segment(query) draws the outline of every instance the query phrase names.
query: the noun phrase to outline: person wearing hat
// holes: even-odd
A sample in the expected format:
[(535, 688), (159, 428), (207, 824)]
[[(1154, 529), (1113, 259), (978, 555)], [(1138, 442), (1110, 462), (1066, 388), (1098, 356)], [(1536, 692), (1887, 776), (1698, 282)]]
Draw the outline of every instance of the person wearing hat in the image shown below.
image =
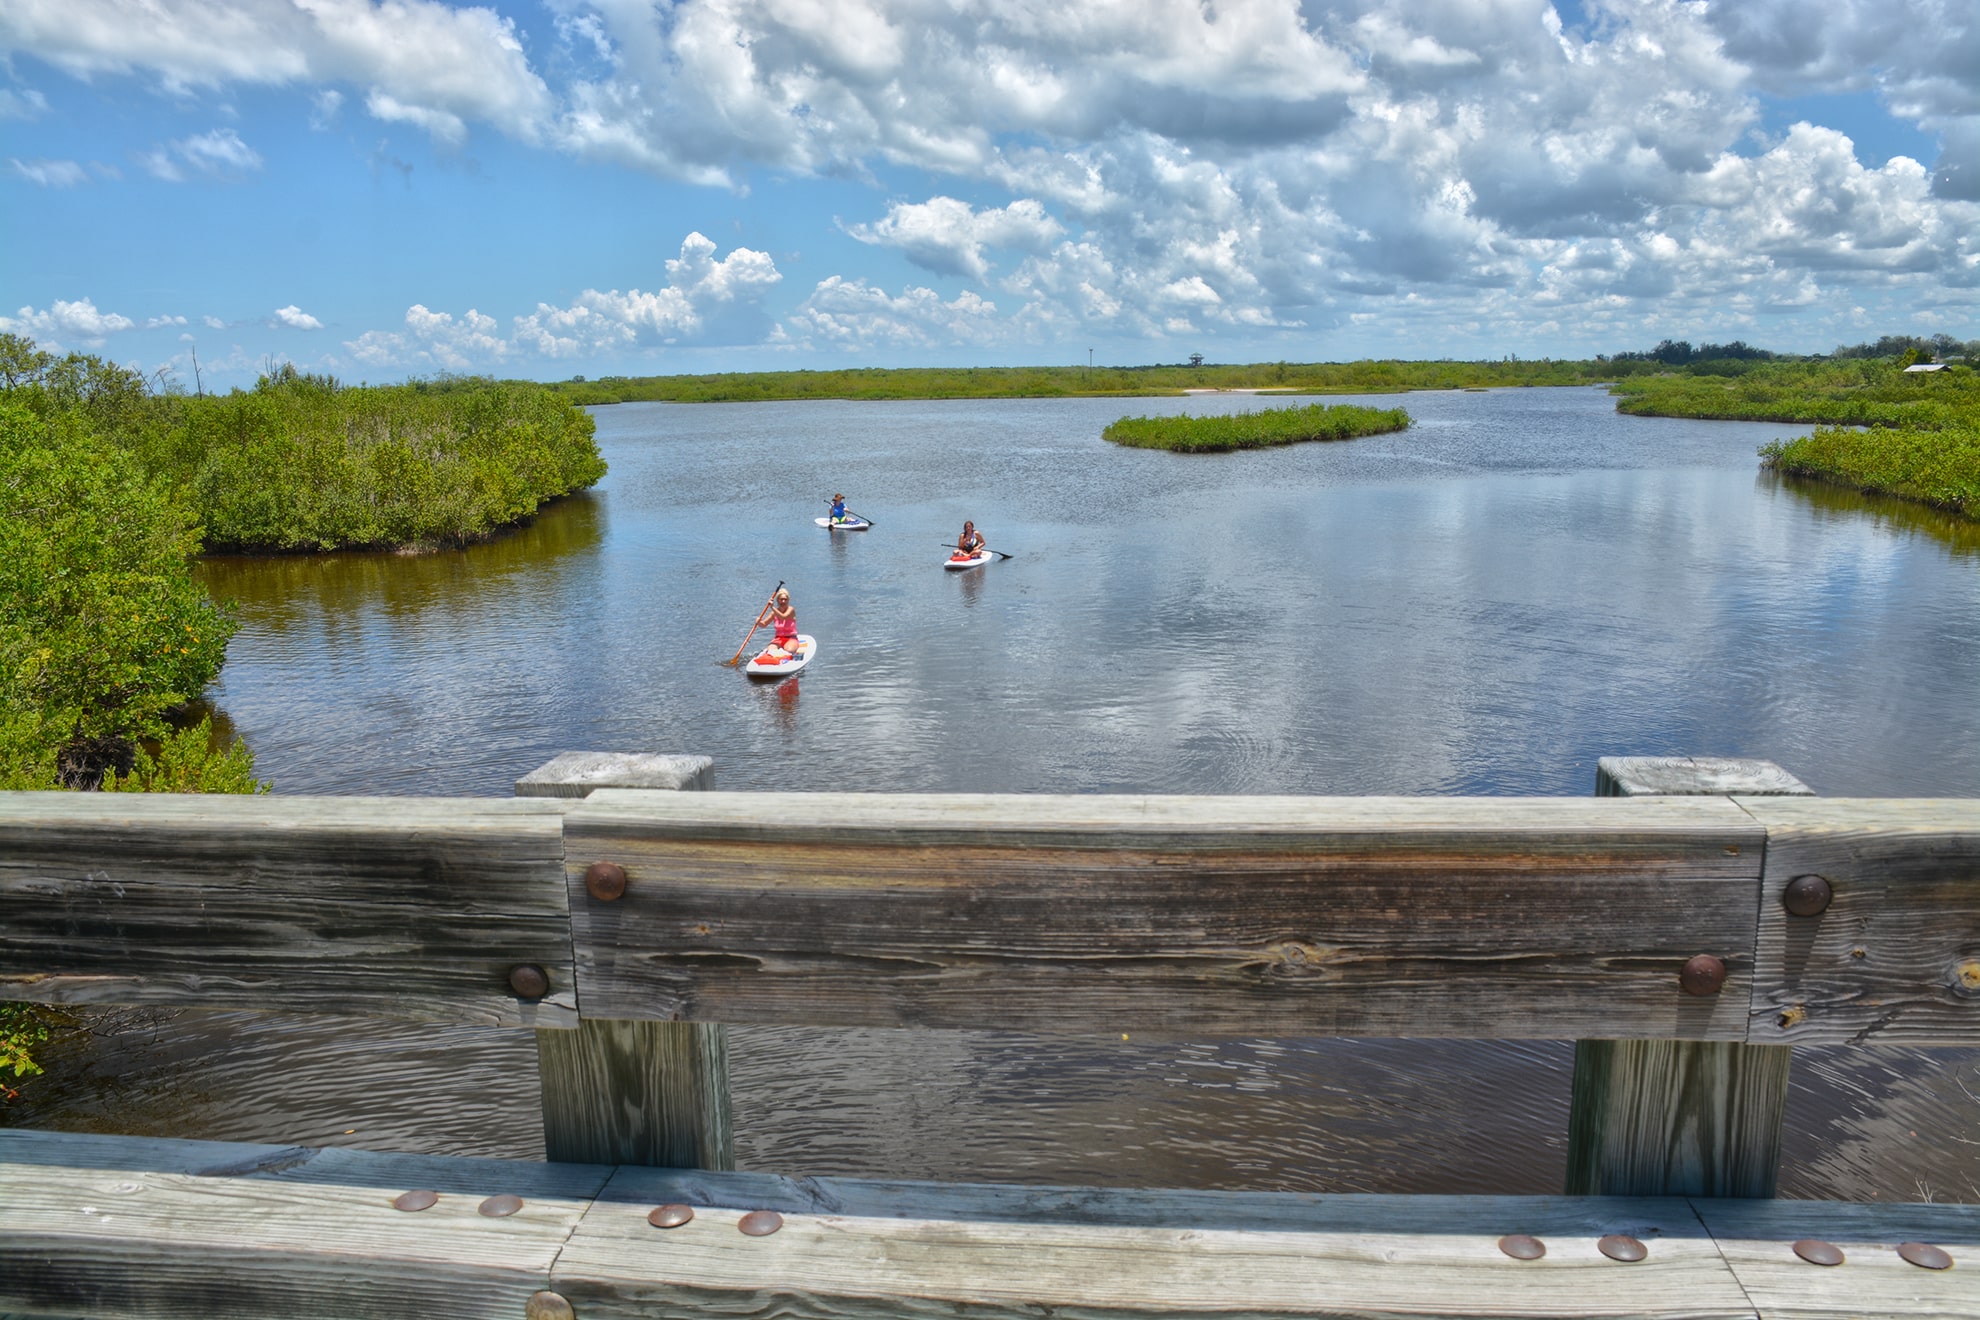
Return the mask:
[(831, 504), (830, 515), (831, 522), (835, 524), (847, 521), (845, 498), (843, 494), (834, 494)]

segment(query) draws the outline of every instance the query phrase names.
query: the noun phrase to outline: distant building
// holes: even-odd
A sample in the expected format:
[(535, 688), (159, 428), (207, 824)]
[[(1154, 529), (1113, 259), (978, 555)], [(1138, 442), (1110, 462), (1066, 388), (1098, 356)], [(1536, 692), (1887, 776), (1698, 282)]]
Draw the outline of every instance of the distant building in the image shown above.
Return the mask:
[(1947, 369), (1947, 363), (1919, 363), (1902, 368), (1903, 374), (1940, 372)]

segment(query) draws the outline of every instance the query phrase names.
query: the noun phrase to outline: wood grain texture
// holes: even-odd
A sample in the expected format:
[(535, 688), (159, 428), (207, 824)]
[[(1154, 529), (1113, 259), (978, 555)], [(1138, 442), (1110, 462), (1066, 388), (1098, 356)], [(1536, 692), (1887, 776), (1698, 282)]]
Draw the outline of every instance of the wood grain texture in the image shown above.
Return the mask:
[[(586, 1016), (774, 1024), (1349, 1035), (1736, 1038), (1742, 1034), (1762, 832), (1724, 799), (1323, 799), (621, 793), (605, 790), (566, 815), (567, 869)], [(1677, 968), (1701, 951), (1723, 956), (1733, 973), (1721, 995), (1697, 999), (1678, 991)], [(583, 892), (583, 868), (599, 859), (624, 865), (631, 887), (617, 903), (596, 903)]]
[[(1904, 1317), (1920, 1320), (1968, 1320), (1980, 1315), (1980, 1205), (1860, 1205), (1804, 1201), (1714, 1202), (1701, 1200), (1693, 1203), (1762, 1320), (1848, 1320), (1863, 1316)], [(1911, 1265), (1896, 1255), (1895, 1246), (1908, 1240), (1936, 1244), (1954, 1257), (1954, 1267), (1938, 1272)], [(1801, 1238), (1823, 1239), (1843, 1249), (1846, 1259), (1839, 1267), (1815, 1267), (1793, 1255), (1790, 1243)]]
[[(1751, 1316), (1751, 1309), (1685, 1202), (1160, 1192), (798, 1180), (621, 1170), (558, 1260), (555, 1286), (586, 1320), (666, 1314), (735, 1317), (991, 1317), (1583, 1316)], [(1625, 1268), (1599, 1255), (1594, 1243), (1606, 1232), (1631, 1232), (1652, 1246), (1648, 1260)], [(782, 1230), (767, 1238), (746, 1238), (735, 1227), (744, 1210), (767, 1204), (785, 1214)], [(661, 1234), (645, 1222), (647, 1208), (674, 1199), (697, 1205), (693, 1222)], [(1542, 1261), (1515, 1262), (1496, 1247), (1506, 1232), (1532, 1232), (1548, 1242)]]
[[(440, 1320), (521, 1316), (527, 1295), (547, 1285), (553, 1262), (610, 1172), (603, 1169), (337, 1151), (285, 1152), (283, 1148), (0, 1131), (0, 1311), (141, 1317), (307, 1317), (331, 1320), (410, 1315)], [(391, 1208), (391, 1197), (414, 1186), (441, 1191), (438, 1204), (416, 1215)], [(518, 1193), (526, 1203), (514, 1217), (493, 1220), (476, 1213), (482, 1198), (499, 1193)], [(271, 1159), (269, 1172), (209, 1172), (249, 1168)]]
[[(1769, 829), (1759, 920), (1750, 1040), (1786, 1043), (1930, 1045), (1980, 1043), (1980, 800), (1874, 800), (1739, 798), (1738, 802)], [(1783, 907), (1780, 896), (1790, 880), (1805, 873), (1826, 876), (1835, 895), (1829, 909), (1815, 917), (1795, 917)]]
[[(575, 1026), (576, 1006), (562, 861), (561, 803), (546, 801), (5, 793), (0, 805), (0, 996), (54, 1003), (147, 1004), (391, 1016), (519, 1026)], [(538, 1002), (520, 1001), (506, 983), (511, 967), (532, 962), (547, 971), (552, 991)]]
[(1791, 1049), (1726, 1042), (1585, 1040), (1577, 1043), (1571, 1107), (1566, 1190), (1571, 1195), (1690, 1195), (1720, 1197), (1770, 1197), (1775, 1194)]
[(1632, 796), (1753, 794), (1809, 796), (1813, 791), (1794, 775), (1772, 761), (1743, 758), (1698, 757), (1602, 757), (1598, 762), (1596, 796)]
[(586, 1021), (574, 1032), (543, 1032), (538, 1038), (546, 1155), (547, 1160), (702, 1169), (732, 1169), (736, 1162), (729, 1091), (726, 1029), (712, 1024), (633, 1021)]

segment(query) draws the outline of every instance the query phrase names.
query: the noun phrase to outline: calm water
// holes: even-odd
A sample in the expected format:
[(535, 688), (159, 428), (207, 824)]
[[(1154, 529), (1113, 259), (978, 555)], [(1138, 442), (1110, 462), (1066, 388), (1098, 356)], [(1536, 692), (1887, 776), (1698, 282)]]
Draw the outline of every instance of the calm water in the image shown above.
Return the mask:
[[(1753, 450), (1791, 427), (1622, 418), (1598, 389), (1407, 395), (1417, 427), (1399, 436), (1207, 458), (1115, 449), (1097, 435), (1118, 414), (1255, 407), (1253, 399), (619, 406), (598, 412), (607, 481), (500, 542), (453, 554), (210, 561), (206, 579), (244, 618), (216, 699), (282, 792), (508, 794), (513, 779), (566, 748), (705, 752), (725, 789), (1583, 794), (1601, 754), (1711, 753), (1776, 759), (1826, 795), (1980, 795), (1980, 531), (1912, 508), (1758, 475)], [(1302, 1189), (1555, 1191), (1561, 1181), (1570, 1046), (1563, 1043), (1051, 1040), (995, 1034), (749, 1031), (733, 1033), (739, 1144), (746, 1165), (795, 1172)], [(213, 1013), (141, 1019), (72, 1053), (4, 1122), (475, 1153), (540, 1154), (530, 1038)], [(1980, 1053), (1864, 1050), (1798, 1053), (1785, 1184), (1794, 1195), (1980, 1200)], [(821, 651), (802, 677), (764, 687), (723, 666), (779, 578)], [(965, 516), (1016, 558), (961, 575), (937, 567)], [(877, 523), (873, 532), (829, 534), (811, 524), (834, 489)]]

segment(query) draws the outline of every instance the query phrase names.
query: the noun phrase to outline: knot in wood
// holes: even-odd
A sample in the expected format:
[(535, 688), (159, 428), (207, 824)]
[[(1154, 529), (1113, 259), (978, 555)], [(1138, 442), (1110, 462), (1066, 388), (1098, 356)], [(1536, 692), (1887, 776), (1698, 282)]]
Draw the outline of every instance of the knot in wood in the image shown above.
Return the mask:
[(1265, 969), (1268, 975), (1286, 978), (1306, 978), (1333, 974), (1332, 966), (1338, 951), (1298, 941), (1287, 941), (1270, 945), (1265, 950), (1268, 961)]
[(1980, 960), (1969, 959), (1958, 964), (1955, 970), (1955, 989), (1969, 993), (1980, 993)]

